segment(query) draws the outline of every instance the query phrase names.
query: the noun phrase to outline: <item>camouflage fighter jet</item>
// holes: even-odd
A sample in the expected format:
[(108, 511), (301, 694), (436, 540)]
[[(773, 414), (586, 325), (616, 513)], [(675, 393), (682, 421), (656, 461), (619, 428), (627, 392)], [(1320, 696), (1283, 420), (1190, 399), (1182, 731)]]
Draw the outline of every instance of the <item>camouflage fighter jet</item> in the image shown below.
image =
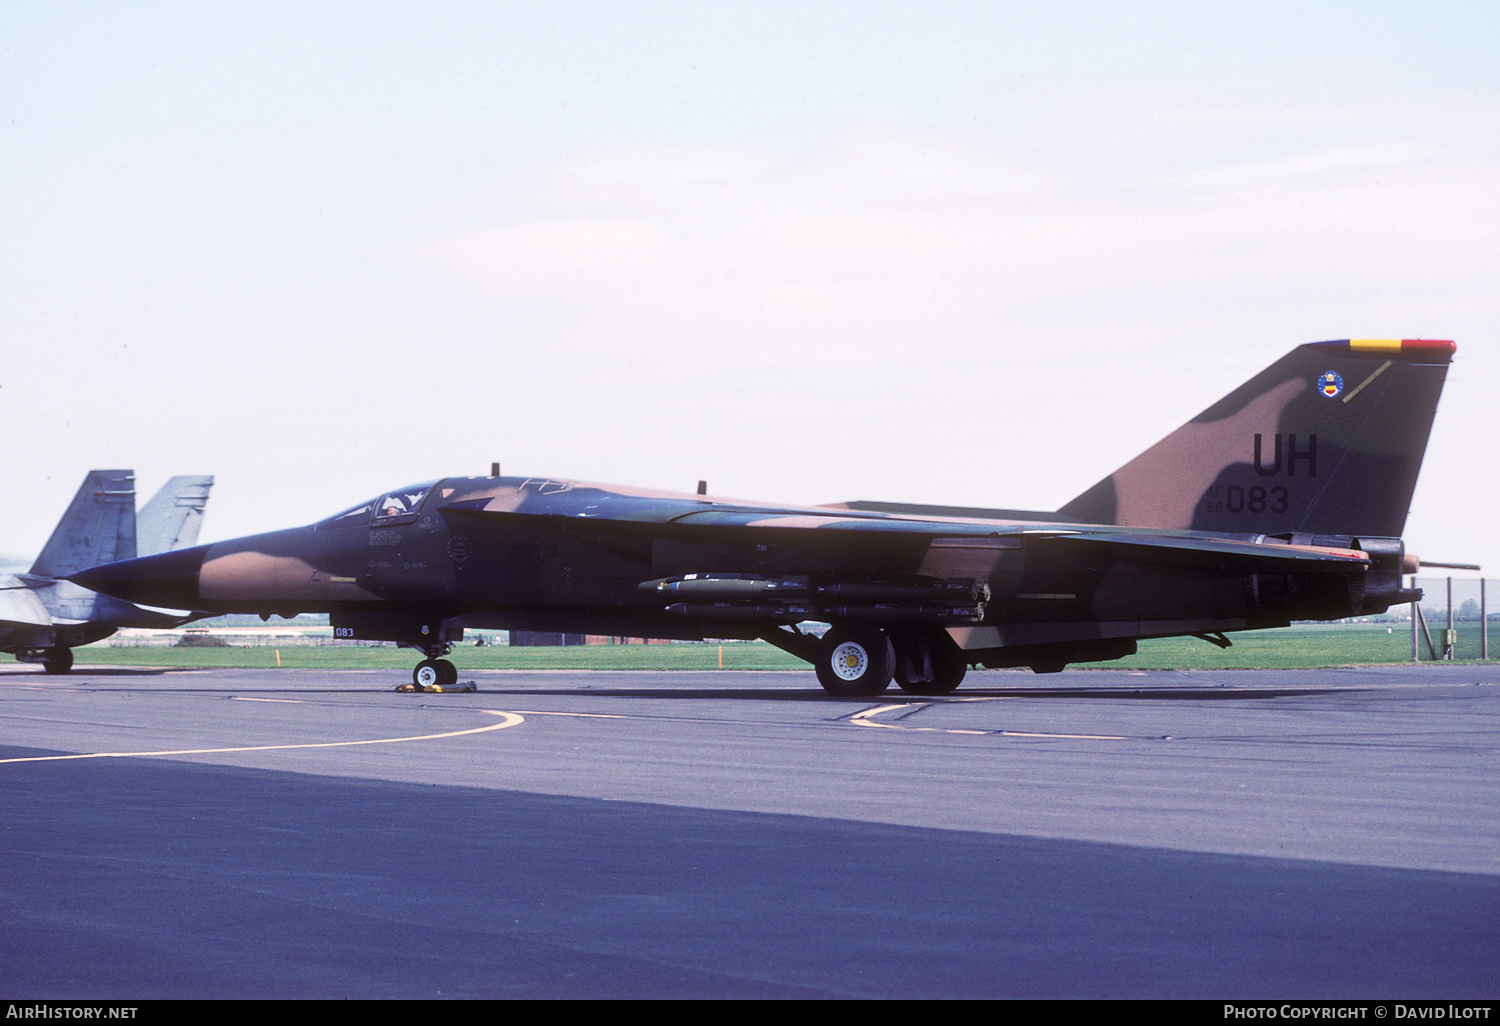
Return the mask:
[[(1402, 583), (1417, 565), (1400, 538), (1454, 344), (1446, 340), (1348, 340), (1304, 344), (1053, 514), (861, 502), (799, 507), (536, 478), (451, 478), (400, 488), (311, 525), (99, 567), (72, 578), (88, 588), (157, 606), (264, 615), (328, 612), (337, 638), (391, 640), (424, 653), (412, 677), (419, 687), (452, 683), (458, 674), (445, 656), (467, 627), (574, 632), (672, 639), (761, 638), (814, 664), (820, 684), (835, 696), (875, 696), (894, 679), (910, 694), (945, 694), (957, 687), (969, 667), (1027, 667), (1040, 672), (1132, 654), (1141, 638), (1191, 635), (1227, 647), (1229, 632), (1375, 613), (1420, 596)], [(820, 638), (798, 627), (810, 621), (832, 625)]]
[(173, 477), (136, 515), (134, 477), (131, 470), (96, 470), (89, 473), (34, 564), (27, 572), (0, 573), (0, 649), (26, 661), (40, 660), (48, 673), (66, 673), (73, 664), (72, 648), (106, 638), (122, 627), (171, 627), (196, 618), (196, 614), (147, 609), (88, 590), (63, 578), (101, 562), (134, 558), (137, 553), (154, 554), (195, 543), (213, 479), (207, 476)]

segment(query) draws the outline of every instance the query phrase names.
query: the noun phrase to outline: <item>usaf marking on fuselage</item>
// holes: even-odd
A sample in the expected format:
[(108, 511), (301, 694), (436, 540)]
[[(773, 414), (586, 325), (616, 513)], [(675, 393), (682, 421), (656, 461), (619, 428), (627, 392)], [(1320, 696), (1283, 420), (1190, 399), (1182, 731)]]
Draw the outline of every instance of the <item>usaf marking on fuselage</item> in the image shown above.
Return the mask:
[[(589, 484), (554, 478), (451, 478), (399, 489), (315, 524), (97, 568), (73, 578), (89, 587), (152, 605), (266, 615), (327, 611), (337, 637), (396, 641), (425, 653), (413, 676), (419, 686), (450, 684), (457, 672), (444, 657), (468, 627), (574, 632), (674, 639), (762, 638), (814, 664), (821, 684), (834, 695), (873, 696), (895, 680), (911, 694), (944, 694), (956, 688), (970, 665), (1056, 671), (1069, 663), (1113, 659), (1135, 652), (1137, 639), (1190, 634), (1226, 646), (1228, 632), (1379, 612), (1417, 597), (1401, 577), (1417, 567), (1400, 537), (1454, 344), (1428, 340), (1347, 340), (1303, 345), (1054, 513), (859, 502), (801, 507)], [(798, 629), (805, 621), (832, 625), (820, 639)]]

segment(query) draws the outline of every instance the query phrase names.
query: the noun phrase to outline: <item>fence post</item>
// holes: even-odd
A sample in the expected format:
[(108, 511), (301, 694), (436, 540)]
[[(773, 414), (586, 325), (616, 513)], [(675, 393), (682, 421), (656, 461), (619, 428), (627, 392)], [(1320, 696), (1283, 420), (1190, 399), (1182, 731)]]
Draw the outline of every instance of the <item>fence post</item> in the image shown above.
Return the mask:
[[(1415, 663), (1419, 662), (1418, 625), (1418, 602), (1415, 598), (1410, 604), (1411, 656), (1411, 661)], [(1417, 586), (1417, 578), (1414, 574), (1411, 579), (1411, 590), (1415, 591)]]
[(1442, 660), (1451, 661), (1454, 657), (1454, 647), (1455, 637), (1452, 595), (1452, 577), (1448, 576), (1446, 580), (1446, 589), (1447, 611)]

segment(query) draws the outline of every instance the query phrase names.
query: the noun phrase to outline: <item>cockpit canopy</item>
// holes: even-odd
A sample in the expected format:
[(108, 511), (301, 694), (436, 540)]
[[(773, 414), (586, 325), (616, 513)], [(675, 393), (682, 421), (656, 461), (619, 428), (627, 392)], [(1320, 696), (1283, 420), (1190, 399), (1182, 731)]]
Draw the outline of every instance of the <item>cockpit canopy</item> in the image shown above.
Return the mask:
[(394, 525), (413, 522), (417, 517), (424, 501), (438, 482), (431, 481), (390, 491), (377, 499), (370, 500), (314, 524), (316, 530), (328, 530), (354, 527)]

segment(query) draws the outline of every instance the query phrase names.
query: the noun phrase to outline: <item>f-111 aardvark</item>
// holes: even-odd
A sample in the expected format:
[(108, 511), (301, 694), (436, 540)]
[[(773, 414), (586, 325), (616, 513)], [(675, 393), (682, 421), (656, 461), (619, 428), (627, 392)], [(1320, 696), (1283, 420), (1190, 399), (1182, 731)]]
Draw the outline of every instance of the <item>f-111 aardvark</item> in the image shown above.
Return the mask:
[[(1115, 659), (1135, 652), (1138, 639), (1191, 634), (1225, 647), (1229, 632), (1375, 613), (1420, 597), (1402, 583), (1417, 565), (1400, 538), (1454, 343), (1429, 340), (1347, 340), (1304, 344), (1053, 514), (861, 502), (799, 507), (536, 478), (451, 478), (397, 489), (316, 524), (97, 567), (72, 578), (83, 586), (139, 603), (205, 612), (329, 613), (336, 637), (394, 641), (426, 655), (413, 674), (418, 687), (453, 683), (458, 673), (445, 657), (467, 627), (576, 632), (668, 639), (761, 638), (814, 664), (822, 687), (838, 696), (875, 696), (895, 680), (910, 694), (947, 694), (973, 665), (1055, 671), (1070, 663)], [(832, 625), (820, 638), (797, 626), (811, 621)]]

